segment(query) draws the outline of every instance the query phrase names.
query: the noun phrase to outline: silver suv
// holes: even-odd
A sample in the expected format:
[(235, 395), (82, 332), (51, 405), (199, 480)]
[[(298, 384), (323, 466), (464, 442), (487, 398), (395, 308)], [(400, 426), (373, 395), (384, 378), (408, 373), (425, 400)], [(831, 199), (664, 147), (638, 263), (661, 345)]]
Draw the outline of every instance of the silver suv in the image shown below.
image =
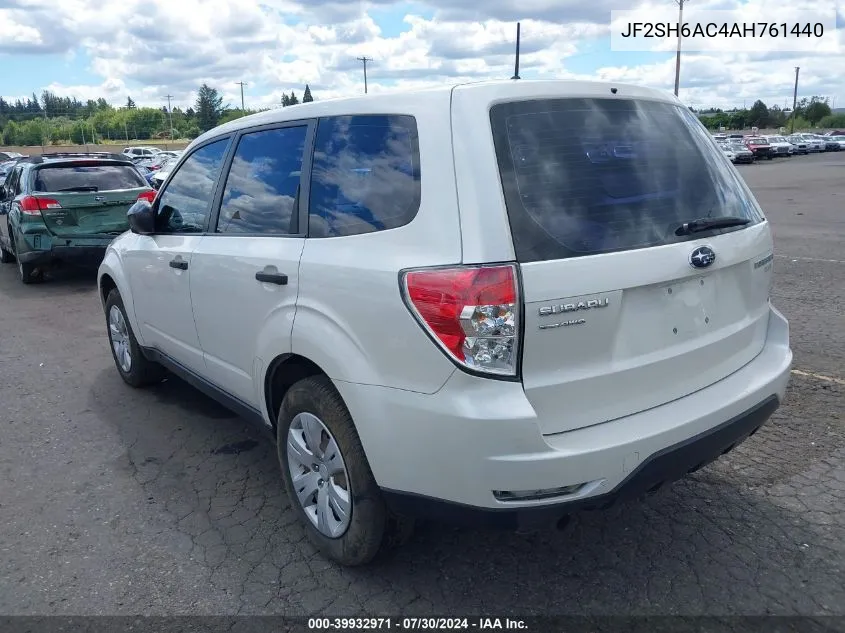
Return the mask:
[(409, 94), (391, 94), (310, 103), (245, 117), (212, 130), (192, 142), (157, 193), (146, 192), (129, 212), (132, 230), (112, 242), (99, 270), (99, 286), (117, 371), (132, 387), (156, 383), (168, 369), (267, 430), (274, 439), (287, 491), (312, 540), (329, 557), (345, 565), (363, 564), (408, 534), (414, 516), (514, 527), (554, 524), (573, 513), (657, 488), (712, 461), (754, 433), (778, 406), (785, 393), (792, 358), (787, 321), (770, 303), (773, 257), (771, 229), (753, 195), (696, 117), (674, 97), (652, 90), (616, 84), (520, 80), (451, 86)]

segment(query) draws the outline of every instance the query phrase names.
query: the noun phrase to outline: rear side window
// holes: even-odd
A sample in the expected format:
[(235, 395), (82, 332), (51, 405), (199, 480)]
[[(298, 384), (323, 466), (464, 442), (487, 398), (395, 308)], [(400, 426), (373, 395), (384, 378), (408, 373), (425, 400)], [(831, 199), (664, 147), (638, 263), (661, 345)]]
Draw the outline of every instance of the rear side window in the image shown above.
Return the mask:
[(106, 191), (138, 188), (147, 186), (146, 182), (133, 166), (125, 165), (104, 165), (66, 165), (44, 166), (37, 169), (34, 184), (34, 190), (40, 192), (83, 191)]
[(298, 199), (307, 125), (247, 133), (243, 135), (238, 144), (226, 182), (216, 232), (227, 233), (298, 234), (298, 214), (295, 209), (295, 203)]
[(417, 127), (415, 117), (404, 115), (364, 115), (323, 118), (318, 123), (311, 179), (309, 214), (309, 233), (311, 237), (332, 237), (353, 235), (392, 229), (408, 224), (417, 214), (420, 203), (420, 175)]
[(762, 219), (739, 179), (705, 129), (687, 109), (666, 103), (614, 99), (560, 99), (506, 103), (493, 106), (490, 114), (495, 146), (517, 259), (524, 262), (560, 259), (655, 246), (682, 240), (673, 233), (680, 224), (703, 217), (729, 215), (750, 218), (754, 223)]

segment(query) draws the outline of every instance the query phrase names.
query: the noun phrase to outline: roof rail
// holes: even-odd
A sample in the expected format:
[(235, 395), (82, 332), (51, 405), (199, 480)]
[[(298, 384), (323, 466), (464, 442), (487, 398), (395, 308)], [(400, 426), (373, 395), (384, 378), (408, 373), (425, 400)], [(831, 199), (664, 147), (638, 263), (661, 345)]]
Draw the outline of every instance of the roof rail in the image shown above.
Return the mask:
[(55, 152), (51, 153), (43, 153), (39, 156), (43, 158), (97, 158), (113, 160), (129, 161), (128, 157), (122, 154), (111, 152)]

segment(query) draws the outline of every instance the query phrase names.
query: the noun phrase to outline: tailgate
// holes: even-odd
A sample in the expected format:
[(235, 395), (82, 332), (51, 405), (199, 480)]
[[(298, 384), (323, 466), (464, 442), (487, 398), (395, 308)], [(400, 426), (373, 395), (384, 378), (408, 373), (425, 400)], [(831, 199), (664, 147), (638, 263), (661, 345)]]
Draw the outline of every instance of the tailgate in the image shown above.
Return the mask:
[[(750, 191), (703, 127), (688, 110), (671, 103), (603, 98), (572, 98), (511, 102), (493, 106), (490, 116), (516, 256), (520, 264), (525, 308), (522, 365), (522, 384), (544, 434), (563, 432), (623, 417), (675, 400), (716, 382), (747, 364), (762, 350), (767, 332), (772, 248), (771, 231)], [(678, 235), (677, 229), (687, 221), (728, 215), (748, 224)]]
[(73, 236), (111, 234), (118, 234), (128, 230), (127, 211), (136, 201), (139, 194), (148, 188), (140, 188), (121, 192), (87, 193), (40, 194), (36, 196), (40, 201), (41, 215), (50, 232), (59, 236)]
[(36, 173), (34, 187), (42, 217), (49, 230), (55, 235), (70, 236), (120, 234), (128, 229), (127, 211), (136, 201), (139, 194), (150, 189), (146, 182), (134, 166), (86, 161), (73, 163), (48, 164), (40, 167)]

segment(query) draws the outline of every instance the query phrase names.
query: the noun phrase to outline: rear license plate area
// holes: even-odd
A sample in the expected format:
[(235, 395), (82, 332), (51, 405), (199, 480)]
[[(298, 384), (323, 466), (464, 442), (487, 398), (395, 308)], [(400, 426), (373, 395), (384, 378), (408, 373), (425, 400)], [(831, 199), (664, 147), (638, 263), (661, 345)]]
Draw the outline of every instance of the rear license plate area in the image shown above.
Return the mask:
[(716, 293), (717, 275), (709, 275), (692, 278), (663, 287), (664, 317), (664, 325), (668, 335), (681, 339), (691, 338), (712, 329), (711, 323), (714, 319), (716, 307)]

